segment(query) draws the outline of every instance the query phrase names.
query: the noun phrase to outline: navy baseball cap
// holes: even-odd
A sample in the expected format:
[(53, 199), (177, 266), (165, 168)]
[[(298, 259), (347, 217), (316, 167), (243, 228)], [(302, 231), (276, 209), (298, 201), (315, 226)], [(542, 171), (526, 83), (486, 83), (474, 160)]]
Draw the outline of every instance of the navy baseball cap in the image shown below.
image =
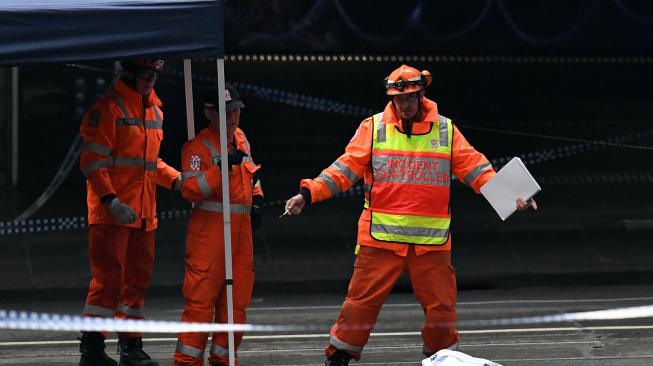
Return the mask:
[[(225, 88), (225, 103), (227, 112), (237, 108), (245, 108), (245, 106), (241, 99), (240, 94), (234, 86), (227, 84)], [(204, 101), (204, 107), (218, 109), (219, 105), (218, 96), (218, 90), (216, 86), (210, 90), (206, 97)]]

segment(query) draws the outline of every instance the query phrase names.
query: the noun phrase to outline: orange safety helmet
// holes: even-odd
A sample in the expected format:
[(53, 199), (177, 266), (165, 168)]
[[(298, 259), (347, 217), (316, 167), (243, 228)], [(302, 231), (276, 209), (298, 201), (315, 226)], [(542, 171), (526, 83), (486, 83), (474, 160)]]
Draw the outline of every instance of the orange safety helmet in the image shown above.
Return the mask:
[(398, 68), (391, 72), (389, 76), (385, 78), (384, 83), (386, 90), (386, 94), (391, 96), (395, 95), (412, 93), (422, 91), (432, 83), (432, 76), (428, 70), (422, 70), (421, 72), (414, 68), (404, 64)]

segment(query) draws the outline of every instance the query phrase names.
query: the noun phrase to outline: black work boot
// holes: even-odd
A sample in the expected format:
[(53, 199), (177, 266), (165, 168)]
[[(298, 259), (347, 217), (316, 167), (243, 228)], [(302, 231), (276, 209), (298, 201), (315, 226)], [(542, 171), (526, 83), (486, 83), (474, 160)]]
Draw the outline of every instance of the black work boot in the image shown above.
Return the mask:
[(80, 340), (80, 351), (81, 355), (79, 363), (79, 366), (117, 366), (117, 362), (105, 354), (105, 346), (104, 337), (98, 332), (83, 332), (81, 337), (77, 338)]
[(148, 354), (144, 352), (142, 348), (143, 344), (141, 337), (133, 338), (119, 337), (118, 345), (118, 349), (120, 356), (120, 366), (159, 366), (158, 362), (151, 360)]
[(352, 357), (347, 353), (344, 351), (338, 350), (325, 362), (325, 366), (348, 366), (349, 362), (350, 361)]

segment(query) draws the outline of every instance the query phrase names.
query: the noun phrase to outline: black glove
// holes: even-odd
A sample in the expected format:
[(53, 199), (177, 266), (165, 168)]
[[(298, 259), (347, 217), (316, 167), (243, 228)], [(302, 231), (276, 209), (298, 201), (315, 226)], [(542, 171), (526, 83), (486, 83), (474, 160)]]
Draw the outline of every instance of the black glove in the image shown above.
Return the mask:
[[(231, 172), (233, 165), (238, 165), (242, 164), (243, 158), (248, 156), (248, 154), (240, 150), (236, 150), (228, 153), (228, 171)], [(218, 167), (220, 167), (221, 159), (219, 155), (212, 157), (213, 164)]]
[(253, 196), (253, 201), (252, 208), (250, 213), (251, 217), (251, 221), (252, 231), (256, 231), (261, 225), (263, 216), (262, 214), (263, 202), (263, 197), (259, 195)]
[(230, 166), (235, 165), (239, 165), (243, 162), (243, 158), (248, 156), (248, 154), (244, 152), (239, 150), (234, 150), (236, 151), (230, 152), (228, 154), (228, 165)]

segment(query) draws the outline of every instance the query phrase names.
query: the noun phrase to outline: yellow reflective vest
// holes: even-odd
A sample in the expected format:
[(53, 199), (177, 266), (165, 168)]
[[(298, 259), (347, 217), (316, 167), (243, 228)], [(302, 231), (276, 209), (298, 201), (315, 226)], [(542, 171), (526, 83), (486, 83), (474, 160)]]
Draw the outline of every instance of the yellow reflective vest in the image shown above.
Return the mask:
[(373, 117), (374, 129), (372, 145), (372, 184), (369, 199), (364, 205), (371, 210), (370, 234), (376, 240), (411, 244), (440, 245), (446, 243), (449, 237), (451, 219), (450, 208), (451, 157), (453, 134), (452, 121), (443, 116), (431, 123), (431, 130), (425, 134), (408, 136), (391, 124), (387, 124), (382, 121), (383, 114), (379, 113)]

